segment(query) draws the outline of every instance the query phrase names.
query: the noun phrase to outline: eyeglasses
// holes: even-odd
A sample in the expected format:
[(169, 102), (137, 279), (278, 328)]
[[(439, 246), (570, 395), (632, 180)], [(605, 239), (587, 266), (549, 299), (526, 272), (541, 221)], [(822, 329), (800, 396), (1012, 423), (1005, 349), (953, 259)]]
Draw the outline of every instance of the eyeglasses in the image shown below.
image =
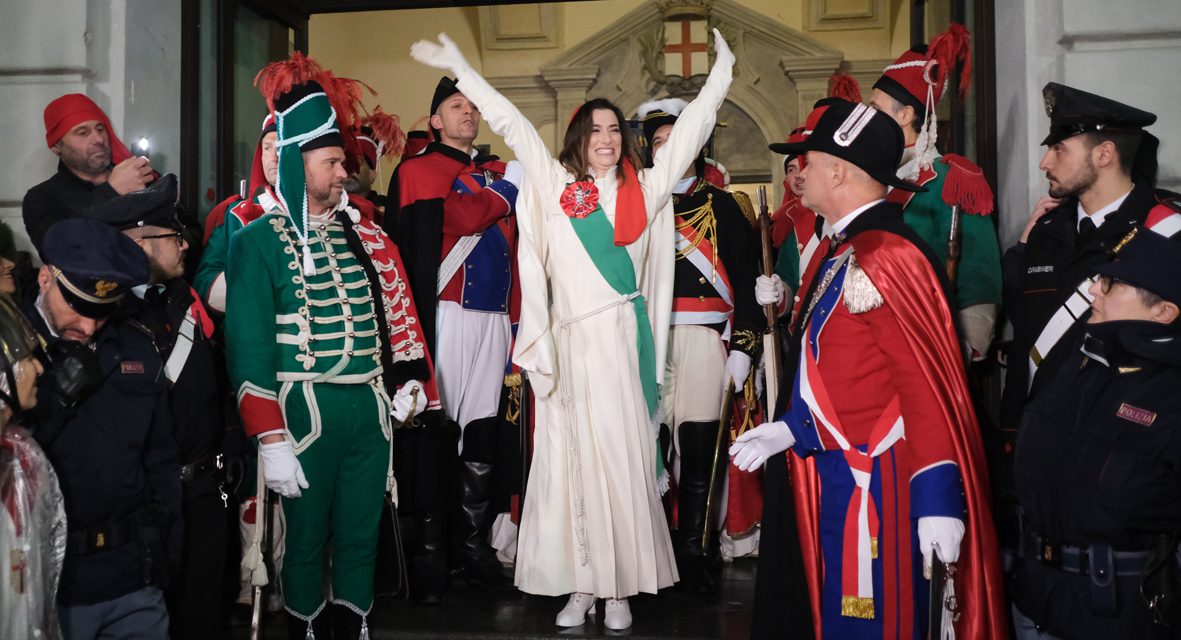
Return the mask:
[(155, 239), (174, 238), (178, 245), (183, 245), (185, 241), (185, 235), (181, 232), (172, 232), (172, 233), (153, 235), (141, 236), (141, 239)]
[(1097, 280), (1101, 291), (1104, 295), (1108, 295), (1114, 283), (1129, 284), (1124, 281), (1104, 275), (1098, 275)]

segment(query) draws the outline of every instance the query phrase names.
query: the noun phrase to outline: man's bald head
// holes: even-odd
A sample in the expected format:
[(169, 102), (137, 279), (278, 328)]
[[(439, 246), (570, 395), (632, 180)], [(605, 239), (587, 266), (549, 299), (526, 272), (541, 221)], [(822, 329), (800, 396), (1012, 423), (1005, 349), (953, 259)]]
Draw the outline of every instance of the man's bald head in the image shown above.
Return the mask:
[(831, 224), (851, 211), (865, 204), (885, 197), (886, 186), (874, 179), (864, 170), (850, 162), (827, 153), (809, 150), (802, 175), (804, 184), (802, 198), (803, 204), (821, 215)]

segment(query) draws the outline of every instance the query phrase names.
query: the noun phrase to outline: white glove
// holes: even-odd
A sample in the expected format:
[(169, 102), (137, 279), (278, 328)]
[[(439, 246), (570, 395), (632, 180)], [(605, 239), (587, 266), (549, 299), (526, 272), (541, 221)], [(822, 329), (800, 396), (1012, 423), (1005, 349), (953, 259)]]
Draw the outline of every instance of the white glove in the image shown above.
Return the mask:
[(260, 444), (259, 451), (263, 468), (264, 481), (267, 487), (285, 498), (297, 498), (301, 496), (301, 489), (307, 489), (309, 485), (290, 441), (284, 440), (267, 444)]
[(735, 60), (734, 56), (730, 48), (718, 29), (716, 27), (712, 30), (714, 37), (714, 43), (716, 55), (715, 58), (715, 65), (721, 65), (723, 64), (731, 66), (734, 64)]
[(763, 275), (759, 275), (756, 280), (755, 290), (756, 302), (760, 305), (774, 304), (777, 308), (782, 305), (786, 298), (786, 286), (778, 275), (774, 275), (770, 277)]
[[(399, 422), (405, 422), (412, 409), (414, 417), (422, 413), (428, 405), (424, 385), (416, 380), (411, 380), (398, 389), (391, 401), (391, 416)], [(417, 388), (417, 394), (412, 393)]]
[(520, 188), (524, 175), (523, 165), (518, 160), (513, 160), (506, 163), (505, 171), (503, 175), (503, 179), (511, 183), (516, 187)]
[(751, 359), (748, 355), (740, 351), (731, 351), (725, 365), (725, 370), (728, 377), (728, 381), (732, 384), (736, 392), (741, 392), (750, 373), (752, 364)]
[(450, 70), (458, 76), (471, 68), (468, 62), (454, 42), (444, 33), (438, 35), (439, 43), (437, 44), (428, 40), (419, 40), (412, 44), (410, 51), (411, 56), (419, 62), (435, 68)]
[(760, 425), (743, 433), (736, 440), (729, 450), (729, 454), (733, 460), (733, 464), (743, 471), (752, 471), (763, 466), (770, 457), (786, 450), (795, 444), (795, 439), (786, 423), (781, 421), (776, 421)]
[(953, 563), (958, 560), (960, 545), (964, 535), (965, 527), (963, 521), (959, 518), (943, 516), (927, 516), (918, 518), (917, 527), (920, 549), (923, 555), (924, 576), (929, 578), (931, 574), (931, 555), (933, 548), (941, 561), (945, 563)]

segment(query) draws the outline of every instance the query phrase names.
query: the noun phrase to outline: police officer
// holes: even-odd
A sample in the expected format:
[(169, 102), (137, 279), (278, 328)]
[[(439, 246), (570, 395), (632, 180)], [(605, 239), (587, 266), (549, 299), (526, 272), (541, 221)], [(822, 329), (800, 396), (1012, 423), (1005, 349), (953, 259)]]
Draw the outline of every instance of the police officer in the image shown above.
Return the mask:
[(1140, 228), (1112, 261), (1099, 266), (1097, 280), (1088, 287), (1093, 298), (1083, 340), (1075, 343), (1053, 382), (1027, 406), (1021, 426), (1014, 466), (1018, 496), (1023, 507), (1023, 556), (1014, 580), (1015, 621), (1019, 637), (1138, 638), (1176, 637), (1177, 611), (1165, 605), (1165, 599), (1178, 594), (1176, 549), (1181, 529), (1181, 395), (1181, 324), (1178, 320), (1181, 303), (1181, 244)]
[[(169, 595), (173, 638), (209, 638), (219, 634), (223, 581), (228, 531), (226, 523), (227, 495), (223, 483), (223, 424), (216, 384), (217, 374), (212, 338), (213, 324), (205, 306), (182, 276), (188, 243), (176, 214), (177, 179), (169, 173), (148, 188), (122, 195), (89, 208), (81, 215), (109, 224), (134, 241), (148, 257), (150, 273), (147, 283), (134, 287), (124, 301), (121, 317), (148, 331), (164, 363), (164, 376), (168, 382), (174, 436), (181, 456), (184, 493), (184, 551), (180, 575)], [(244, 453), (247, 446), (240, 428), (231, 432), (237, 435), (237, 453)]]
[(1110, 99), (1051, 82), (1042, 90), (1051, 127), (1042, 144), (1048, 147), (1040, 165), (1048, 180), (1048, 195), (1040, 199), (1019, 241), (1004, 256), (1005, 306), (1014, 330), (1008, 351), (1006, 382), (1002, 401), (1001, 430), (993, 440), (993, 472), (1004, 544), (1014, 544), (1015, 522), (1011, 518), (1012, 488), (1010, 483), (1013, 445), (1027, 398), (1033, 399), (1057, 373), (1079, 338), (1089, 310), (1091, 277), (1118, 244), (1136, 225), (1148, 224), (1167, 237), (1181, 228), (1170, 216), (1181, 204), (1174, 195), (1154, 189), (1158, 139), (1142, 129), (1156, 121), (1155, 115)]
[(54, 224), (46, 233), (42, 247), (46, 263), (38, 272), (39, 295), (25, 312), (46, 350), (45, 374), (29, 424), (58, 473), (64, 495), (69, 532), (58, 598), (63, 635), (67, 638), (167, 638), (168, 618), (161, 585), (170, 564), (179, 560), (181, 481), (163, 366), (150, 334), (137, 324), (110, 316), (132, 287), (148, 281), (148, 260), (135, 242), (97, 221), (69, 218)]

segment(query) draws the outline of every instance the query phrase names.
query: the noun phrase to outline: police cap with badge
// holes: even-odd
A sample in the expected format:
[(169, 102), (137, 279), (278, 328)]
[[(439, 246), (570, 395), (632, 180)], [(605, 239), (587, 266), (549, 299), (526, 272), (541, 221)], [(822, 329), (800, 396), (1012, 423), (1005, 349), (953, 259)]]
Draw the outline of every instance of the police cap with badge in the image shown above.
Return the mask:
[(810, 151), (823, 152), (850, 162), (863, 170), (875, 180), (887, 186), (908, 191), (926, 192), (925, 188), (899, 178), (895, 173), (900, 165), (905, 143), (902, 130), (892, 118), (870, 106), (840, 100), (829, 105), (820, 117), (810, 135), (801, 142), (775, 145), (777, 151), (787, 154), (802, 154)]
[(70, 218), (56, 223), (47, 231), (43, 244), (43, 256), (65, 301), (74, 311), (86, 317), (97, 319), (105, 318), (115, 311), (121, 298), (133, 287), (148, 282), (149, 266), (147, 256), (134, 241), (106, 224), (90, 219)]
[(1151, 292), (1181, 307), (1181, 280), (1178, 276), (1181, 271), (1181, 243), (1144, 228), (1138, 228), (1122, 246), (1114, 260), (1103, 264), (1097, 270), (1098, 274)]
[(1136, 136), (1140, 138), (1139, 148), (1131, 170), (1132, 177), (1155, 184), (1159, 140), (1143, 129), (1155, 123), (1157, 118), (1155, 114), (1094, 94), (1051, 81), (1042, 89), (1046, 114), (1050, 119), (1050, 131), (1041, 144), (1046, 147), (1083, 133), (1097, 133)]

